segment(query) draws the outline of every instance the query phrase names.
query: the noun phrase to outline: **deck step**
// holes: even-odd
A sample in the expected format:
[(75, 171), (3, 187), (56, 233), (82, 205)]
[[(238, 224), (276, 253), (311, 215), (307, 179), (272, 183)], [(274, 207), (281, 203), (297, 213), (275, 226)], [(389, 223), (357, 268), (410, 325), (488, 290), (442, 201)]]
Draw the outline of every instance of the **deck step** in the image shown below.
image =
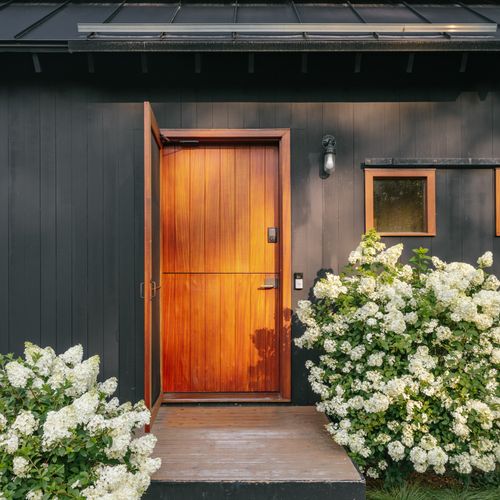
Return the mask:
[(361, 500), (365, 498), (365, 481), (343, 449), (332, 441), (325, 429), (326, 418), (311, 406), (182, 406), (162, 406), (152, 432), (159, 438), (155, 453), (162, 458), (162, 467), (155, 475), (146, 499), (191, 500), (222, 500), (226, 499), (241, 500), (319, 500), (324, 499), (347, 500)]
[(147, 493), (144, 500), (221, 500), (225, 499), (236, 500), (335, 500), (365, 500), (365, 485), (363, 481), (353, 482), (315, 483), (296, 482), (280, 483), (275, 482), (267, 483), (209, 482), (166, 482), (154, 481)]

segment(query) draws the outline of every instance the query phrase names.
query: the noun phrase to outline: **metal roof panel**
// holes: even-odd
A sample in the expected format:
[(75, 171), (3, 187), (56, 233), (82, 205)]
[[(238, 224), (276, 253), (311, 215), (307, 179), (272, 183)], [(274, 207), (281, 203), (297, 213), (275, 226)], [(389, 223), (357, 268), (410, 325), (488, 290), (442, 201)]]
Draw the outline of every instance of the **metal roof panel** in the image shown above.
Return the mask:
[(230, 5), (194, 5), (190, 4), (182, 6), (174, 22), (179, 23), (229, 23), (233, 22), (234, 11), (234, 7)]
[(242, 23), (290, 23), (297, 22), (297, 18), (290, 4), (277, 4), (255, 5), (246, 5), (244, 4), (239, 6), (237, 16), (237, 22)]
[[(335, 29), (303, 37), (301, 23), (351, 23), (358, 26), (364, 22), (373, 24), (396, 23), (401, 24), (426, 23), (411, 9), (415, 9), (432, 23), (479, 23), (487, 26), (488, 21), (482, 15), (500, 23), (500, 6), (470, 5), (478, 14), (455, 3), (437, 4), (412, 3), (409, 7), (399, 3), (355, 3), (353, 7), (345, 3), (308, 3), (304, 0), (296, 4), (274, 0), (268, 3), (257, 0), (241, 0), (236, 10), (235, 3), (219, 0), (214, 3), (185, 0), (181, 2), (138, 2), (122, 4), (121, 0), (100, 2), (73, 0), (65, 5), (64, 1), (16, 1), (0, 10), (0, 42), (6, 50), (24, 50), (21, 45), (35, 47), (51, 42), (59, 47), (68, 47), (67, 42), (78, 41), (83, 46), (94, 47), (87, 40), (87, 34), (77, 32), (77, 23), (102, 24), (110, 14), (116, 12), (107, 27), (117, 24), (161, 24), (170, 23), (175, 13), (174, 24), (190, 24), (192, 29), (182, 33), (169, 33), (160, 38), (160, 33), (106, 33), (105, 28), (96, 37), (103, 46), (117, 46), (110, 43), (114, 38), (123, 45), (123, 51), (137, 42), (157, 40), (161, 51), (184, 45), (188, 51), (190, 40), (200, 44), (201, 37), (206, 47), (219, 42), (222, 38), (227, 40), (227, 49), (254, 50), (258, 43), (271, 49), (276, 43), (289, 43), (304, 50), (314, 50), (315, 44), (327, 39), (332, 43), (350, 43), (356, 38), (373, 38), (374, 44), (382, 44), (384, 37), (394, 38), (393, 48), (399, 39), (404, 46), (407, 38), (424, 41), (447, 42), (447, 46), (465, 47), (456, 40), (466, 40), (472, 50), (478, 50), (478, 43), (491, 44), (500, 40), (500, 33), (471, 33), (453, 34), (450, 40), (439, 33), (400, 33), (383, 35), (376, 41), (372, 34), (335, 33)], [(198, 24), (226, 24), (234, 22), (255, 25), (256, 29), (233, 36), (229, 33), (216, 33), (207, 26), (198, 30)], [(261, 24), (272, 24), (274, 29), (264, 33)], [(294, 25), (285, 34), (281, 28), (287, 24), (297, 25), (297, 33)], [(24, 35), (20, 40), (13, 37), (23, 31)]]
[(79, 38), (77, 27), (77, 22), (102, 22), (117, 6), (106, 2), (106, 4), (69, 4), (58, 13), (39, 26), (30, 31), (24, 38), (26, 40), (66, 40)]
[(369, 6), (362, 5), (354, 7), (358, 11), (367, 22), (401, 23), (415, 23), (422, 22), (421, 18), (409, 9), (403, 6), (392, 5), (392, 6), (384, 5), (386, 6), (380, 5)]
[[(126, 3), (119, 11), (116, 16), (112, 19), (111, 23), (142, 23), (165, 22), (169, 22), (174, 12), (177, 8), (177, 4), (167, 3), (169, 4), (153, 3), (140, 3), (130, 4)], [(114, 4), (115, 8), (119, 4)]]
[(412, 7), (427, 18), (434, 23), (446, 22), (449, 23), (467, 23), (482, 22), (481, 18), (472, 12), (456, 4), (446, 5), (430, 5), (412, 4)]
[(0, 12), (0, 39), (13, 39), (15, 35), (53, 10), (58, 5), (53, 3), (30, 3), (28, 4), (11, 4)]
[(495, 6), (491, 5), (485, 6), (487, 5), (483, 6), (475, 6), (473, 7), (476, 11), (494, 21), (498, 23), (500, 23), (500, 6)]
[(356, 22), (360, 22), (360, 20), (352, 10), (345, 5), (341, 6), (337, 5), (328, 5), (296, 4), (299, 13), (303, 22), (349, 22), (347, 23)]

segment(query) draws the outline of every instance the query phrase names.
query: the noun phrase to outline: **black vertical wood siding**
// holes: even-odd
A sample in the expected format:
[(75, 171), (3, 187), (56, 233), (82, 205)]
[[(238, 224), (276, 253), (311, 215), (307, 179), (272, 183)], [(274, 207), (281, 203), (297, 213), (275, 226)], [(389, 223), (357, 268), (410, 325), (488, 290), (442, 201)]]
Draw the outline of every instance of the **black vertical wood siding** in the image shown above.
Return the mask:
[[(143, 270), (143, 169), (142, 101), (151, 100), (161, 128), (291, 127), (292, 169), (292, 244), (293, 272), (304, 272), (305, 290), (293, 292), (293, 302), (306, 297), (318, 274), (330, 269), (338, 271), (359, 239), (364, 227), (364, 194), (362, 162), (366, 157), (500, 157), (500, 91), (492, 83), (478, 89), (475, 85), (458, 86), (451, 77), (448, 85), (380, 86), (340, 84), (316, 85), (313, 78), (278, 86), (270, 79), (254, 76), (252, 82), (209, 84), (200, 77), (182, 85), (144, 76), (110, 81), (98, 76), (93, 79), (66, 80), (43, 76), (0, 82), (0, 350), (20, 352), (26, 339), (61, 350), (80, 342), (88, 353), (101, 355), (103, 376), (119, 376), (121, 398), (136, 400), (143, 396), (143, 305), (138, 293)], [(433, 238), (387, 238), (388, 243), (403, 241), (408, 249), (422, 245), (446, 260), (457, 259), (473, 262), (486, 250), (493, 250), (497, 259), (495, 271), (500, 272), (500, 239), (494, 236), (494, 169), (450, 169), (437, 172), (437, 236)], [(303, 365), (310, 353), (293, 349), (293, 402), (306, 403), (312, 401)], [(322, 134), (331, 133), (338, 138), (336, 172), (328, 179), (320, 179)], [(300, 335), (300, 326), (294, 325), (294, 335)]]

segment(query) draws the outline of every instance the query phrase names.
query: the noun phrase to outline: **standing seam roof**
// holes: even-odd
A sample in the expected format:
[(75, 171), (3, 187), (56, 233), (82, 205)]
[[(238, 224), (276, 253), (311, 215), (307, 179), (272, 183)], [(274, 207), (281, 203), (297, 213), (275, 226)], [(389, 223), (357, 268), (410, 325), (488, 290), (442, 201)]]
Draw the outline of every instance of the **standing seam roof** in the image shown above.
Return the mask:
[[(339, 45), (369, 39), (371, 50), (383, 47), (384, 40), (391, 40), (392, 46), (398, 39), (403, 46), (408, 41), (419, 42), (423, 48), (427, 41), (442, 42), (445, 49), (455, 46), (459, 48), (498, 50), (500, 46), (499, 32), (485, 34), (469, 33), (448, 35), (419, 33), (415, 34), (395, 33), (384, 34), (368, 33), (323, 33), (304, 36), (300, 29), (301, 23), (394, 23), (483, 23), (500, 21), (500, 5), (483, 4), (435, 3), (349, 3), (237, 2), (214, 3), (178, 2), (85, 2), (75, 0), (54, 2), (27, 2), (13, 0), (0, 4), (0, 47), (22, 50), (22, 46), (34, 47), (52, 43), (71, 50), (131, 50), (148, 50), (148, 42), (155, 42), (152, 50), (178, 50), (183, 44), (188, 48), (198, 45), (208, 50), (212, 45), (227, 49), (245, 50), (247, 42), (248, 49), (285, 47), (293, 37), (295, 48), (315, 50), (320, 42), (326, 42), (332, 51)], [(91, 34), (78, 32), (78, 23), (104, 23), (111, 25), (126, 23), (184, 23), (200, 25), (199, 32), (174, 34), (156, 33), (113, 34), (96, 32)], [(216, 35), (202, 28), (207, 23), (234, 23), (297, 24), (297, 33), (293, 34), (255, 32), (236, 36), (230, 32)]]

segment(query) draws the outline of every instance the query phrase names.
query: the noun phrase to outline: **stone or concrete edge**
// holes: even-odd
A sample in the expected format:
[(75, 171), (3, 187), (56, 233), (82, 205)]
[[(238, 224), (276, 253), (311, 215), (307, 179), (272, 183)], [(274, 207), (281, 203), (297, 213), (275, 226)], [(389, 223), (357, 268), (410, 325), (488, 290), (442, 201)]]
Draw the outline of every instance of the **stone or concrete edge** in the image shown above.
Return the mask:
[(359, 481), (313, 482), (231, 482), (227, 481), (209, 482), (170, 482), (153, 481), (144, 499), (149, 500), (195, 500), (199, 498), (205, 500), (288, 500), (292, 498), (296, 500), (317, 500), (329, 496), (338, 500), (365, 500), (365, 481), (361, 477)]

